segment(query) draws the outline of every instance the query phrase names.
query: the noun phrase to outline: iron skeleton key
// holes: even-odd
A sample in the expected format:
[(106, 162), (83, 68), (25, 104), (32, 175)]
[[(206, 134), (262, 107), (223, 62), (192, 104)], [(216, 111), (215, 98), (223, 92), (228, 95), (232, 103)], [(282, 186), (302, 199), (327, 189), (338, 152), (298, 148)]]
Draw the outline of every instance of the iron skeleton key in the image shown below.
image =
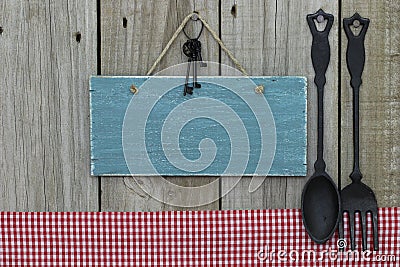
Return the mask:
[[(188, 40), (183, 44), (182, 48), (183, 52), (188, 58), (188, 63), (187, 61), (188, 66), (186, 76), (184, 88), (184, 96), (187, 94), (193, 95), (193, 88), (201, 88), (201, 84), (197, 83), (197, 62), (200, 62), (200, 67), (205, 67), (208, 65), (202, 60), (201, 49), (201, 42), (198, 40), (201, 34), (204, 26), (202, 22), (202, 27), (199, 34), (196, 38), (189, 38), (185, 31), (184, 32)], [(193, 65), (193, 85), (189, 87), (189, 77), (190, 73), (191, 65)]]

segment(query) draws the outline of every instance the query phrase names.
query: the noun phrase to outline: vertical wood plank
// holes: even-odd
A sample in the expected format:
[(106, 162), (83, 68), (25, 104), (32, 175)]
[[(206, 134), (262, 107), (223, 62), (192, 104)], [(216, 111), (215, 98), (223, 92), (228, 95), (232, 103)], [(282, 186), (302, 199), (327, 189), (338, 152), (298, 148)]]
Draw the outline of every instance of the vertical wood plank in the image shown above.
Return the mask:
[[(0, 176), (2, 181), (0, 189), (0, 209), (18, 211), (89, 211), (98, 209), (98, 180), (90, 177), (89, 167), (90, 163), (88, 88), (88, 77), (96, 72), (96, 6), (94, 1), (51, 1), (3, 1), (0, 7), (0, 25), (3, 29), (0, 39), (0, 69), (1, 83), (0, 99), (1, 113), (0, 117), (1, 163)], [(82, 35), (79, 43), (75, 40), (77, 31)]]
[[(122, 0), (117, 3), (113, 1), (101, 1), (101, 75), (145, 75), (175, 31), (185, 16), (194, 10), (194, 2), (181, 0), (177, 1), (171, 1)], [(186, 199), (194, 196), (183, 196), (176, 192), (168, 192), (159, 186), (156, 181), (140, 177), (141, 186), (132, 177), (104, 177), (101, 181), (102, 194), (101, 203), (102, 210), (107, 211), (111, 210), (130, 211), (145, 211), (175, 209), (180, 208), (166, 205), (149, 197), (140, 187), (150, 187), (165, 193), (165, 201), (169, 198), (180, 198), (184, 204)], [(187, 58), (181, 52), (182, 44), (186, 41), (186, 37), (181, 34), (162, 61), (158, 70), (180, 63), (186, 62)], [(208, 22), (214, 29), (218, 30), (218, 1), (196, 1), (196, 9)], [(218, 61), (219, 50), (217, 44), (205, 30), (200, 40), (203, 42), (202, 51), (204, 60)], [(207, 184), (216, 179), (199, 177), (191, 178), (182, 178), (174, 177), (167, 180), (181, 186), (192, 187)], [(219, 209), (217, 201), (205, 206), (195, 208), (200, 209)], [(218, 197), (219, 187), (209, 194)], [(124, 27), (124, 17), (126, 21), (126, 27)]]
[[(252, 1), (251, 5), (243, 0), (235, 1), (222, 1), (222, 38), (226, 45), (230, 49), (251, 75), (297, 75), (306, 76), (308, 80), (308, 169), (309, 176), (313, 171), (313, 164), (316, 158), (316, 139), (317, 119), (316, 88), (313, 82), (314, 74), (311, 62), (311, 44), (312, 38), (306, 20), (306, 15), (315, 12), (321, 7), (325, 12), (334, 14), (337, 18), (338, 10), (338, 4), (334, 1)], [(251, 178), (243, 178), (233, 190), (222, 199), (222, 209), (253, 209), (276, 208), (300, 208), (302, 188), (309, 177), (268, 177), (256, 192), (250, 193), (248, 189)], [(331, 62), (327, 72), (327, 83), (325, 89), (325, 159), (327, 163), (327, 170), (334, 180), (337, 180), (338, 146), (338, 113), (337, 108), (338, 98), (337, 87), (338, 83), (337, 70), (338, 54), (337, 19), (330, 34), (331, 52)], [(222, 185), (224, 189), (232, 183), (228, 178), (222, 178)], [(236, 16), (232, 15), (231, 11), (233, 3), (236, 3)], [(229, 59), (223, 54), (222, 63), (231, 64)]]
[[(396, 0), (376, 1), (366, 1), (356, 0), (352, 1), (342, 0), (342, 14), (343, 18), (352, 16), (356, 12), (371, 20), (366, 37), (366, 63), (362, 78), (363, 82), (360, 91), (360, 160), (361, 170), (363, 174), (363, 181), (374, 190), (379, 206), (400, 206), (400, 149), (398, 138), (400, 134), (400, 90), (399, 86), (400, 80), (399, 70), (400, 66), (399, 56), (400, 52), (400, 2)], [(346, 55), (347, 39), (344, 32), (342, 32), (342, 74), (342, 155), (342, 170), (341, 175), (344, 186), (350, 182), (349, 175), (353, 167), (352, 112), (352, 90), (350, 86), (350, 79), (346, 65)]]

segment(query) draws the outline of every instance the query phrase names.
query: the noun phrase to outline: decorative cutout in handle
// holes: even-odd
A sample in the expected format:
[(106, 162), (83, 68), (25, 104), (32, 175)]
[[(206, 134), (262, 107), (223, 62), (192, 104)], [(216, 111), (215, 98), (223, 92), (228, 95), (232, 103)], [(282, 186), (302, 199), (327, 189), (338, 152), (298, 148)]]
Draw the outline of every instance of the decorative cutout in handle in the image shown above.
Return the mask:
[[(326, 13), (321, 9), (316, 12), (317, 13), (307, 15), (307, 21), (311, 32), (313, 37), (311, 52), (312, 62), (315, 72), (315, 77), (314, 81), (319, 90), (325, 85), (326, 81), (325, 74), (329, 64), (330, 58), (330, 47), (328, 38), (330, 30), (333, 24), (334, 20), (334, 15)], [(321, 18), (322, 17), (327, 21), (327, 25), (323, 31), (318, 31), (314, 21), (315, 20), (322, 21)]]
[[(365, 60), (365, 48), (364, 43), (365, 37), (370, 21), (368, 18), (363, 18), (356, 12), (352, 17), (343, 19), (343, 25), (346, 35), (348, 39), (348, 45), (346, 54), (347, 58), (347, 65), (351, 78), (351, 86), (358, 90), (362, 82), (361, 76), (364, 68)], [(358, 36), (354, 34), (350, 27), (357, 21), (362, 27), (362, 28)]]

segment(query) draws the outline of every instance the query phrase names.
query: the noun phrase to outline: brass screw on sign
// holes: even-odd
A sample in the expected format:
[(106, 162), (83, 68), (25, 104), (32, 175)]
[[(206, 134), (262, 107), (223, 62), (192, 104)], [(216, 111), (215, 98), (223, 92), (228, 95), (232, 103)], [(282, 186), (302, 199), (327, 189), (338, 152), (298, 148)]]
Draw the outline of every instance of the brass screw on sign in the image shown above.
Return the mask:
[(130, 88), (130, 90), (133, 94), (137, 94), (139, 90), (138, 89), (133, 83)]
[(258, 85), (257, 87), (256, 85), (255, 92), (258, 94), (263, 94), (264, 92), (264, 86), (262, 85)]

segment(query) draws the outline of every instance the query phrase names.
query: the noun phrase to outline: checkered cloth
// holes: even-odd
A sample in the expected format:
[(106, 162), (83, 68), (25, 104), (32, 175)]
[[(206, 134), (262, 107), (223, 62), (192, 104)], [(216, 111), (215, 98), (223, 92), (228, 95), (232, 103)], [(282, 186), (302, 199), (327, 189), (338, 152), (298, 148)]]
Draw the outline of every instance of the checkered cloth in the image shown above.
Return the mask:
[[(300, 210), (295, 209), (283, 210), (174, 211), (125, 213), (108, 212), (102, 213), (24, 213), (5, 212), (0, 213), (0, 266), (7, 266), (400, 266), (399, 254), (400, 250), (400, 208), (384, 208), (379, 210), (379, 235), (380, 251), (362, 256), (359, 248), (358, 253), (347, 256), (338, 253), (337, 234), (324, 245), (317, 245), (312, 242), (303, 228)], [(357, 246), (361, 247), (361, 234), (358, 226), (357, 233)], [(372, 231), (368, 228), (369, 248), (372, 248)], [(344, 241), (338, 245), (343, 246)]]

